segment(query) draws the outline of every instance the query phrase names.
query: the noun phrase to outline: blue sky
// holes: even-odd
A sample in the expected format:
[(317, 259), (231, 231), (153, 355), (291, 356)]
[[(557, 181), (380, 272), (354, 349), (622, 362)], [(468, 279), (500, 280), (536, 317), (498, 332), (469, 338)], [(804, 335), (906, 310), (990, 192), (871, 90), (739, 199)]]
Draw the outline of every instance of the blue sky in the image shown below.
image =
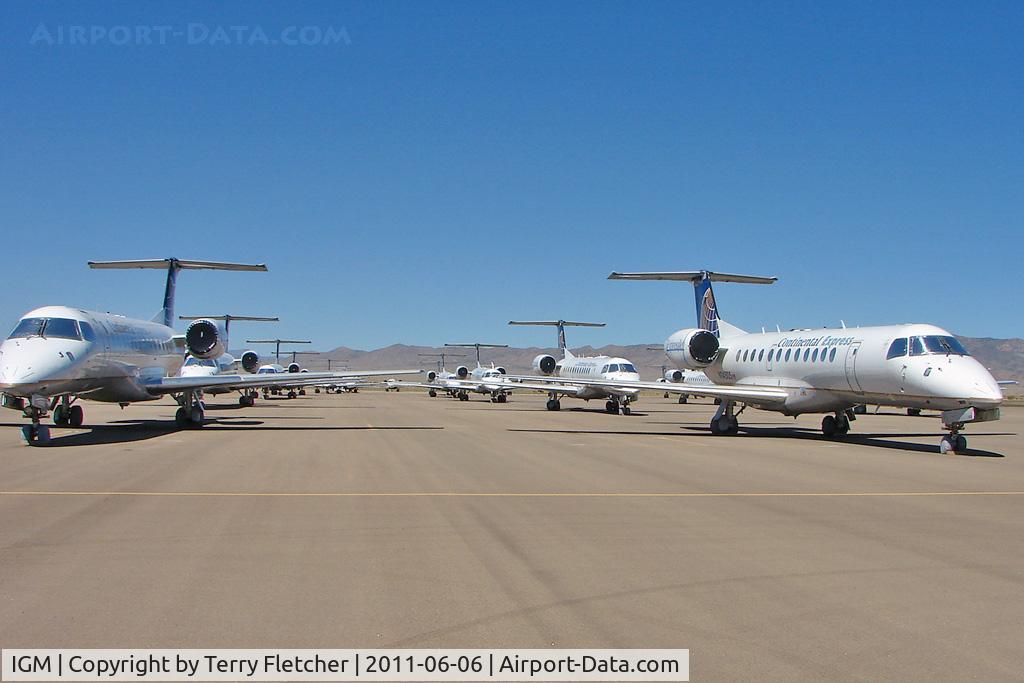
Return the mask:
[[(416, 3), (3, 3), (0, 7), (0, 203), (5, 281), (0, 306), (4, 326), (39, 304), (64, 303), (150, 318), (159, 306), (163, 278), (153, 271), (90, 272), (87, 259), (177, 257), (267, 262), (270, 274), (184, 273), (179, 283), (179, 313), (280, 314), (280, 325), (240, 327), (240, 333), (313, 338), (317, 348), (474, 340), (539, 345), (553, 342), (550, 330), (506, 327), (509, 317), (560, 317), (606, 321), (606, 330), (576, 330), (570, 343), (656, 342), (695, 317), (689, 285), (606, 282), (610, 270), (712, 269), (779, 276), (774, 287), (719, 286), (722, 317), (747, 328), (928, 321), (971, 336), (1024, 336), (1021, 315), (1024, 188), (1024, 9), (1020, 3)], [(170, 26), (184, 33), (245, 25), (244, 38), (223, 44), (172, 38), (165, 44), (49, 44), (37, 37), (40, 24), (51, 37), (62, 27)], [(246, 44), (257, 28), (273, 41), (289, 26), (343, 29), (349, 40), (329, 45)]]

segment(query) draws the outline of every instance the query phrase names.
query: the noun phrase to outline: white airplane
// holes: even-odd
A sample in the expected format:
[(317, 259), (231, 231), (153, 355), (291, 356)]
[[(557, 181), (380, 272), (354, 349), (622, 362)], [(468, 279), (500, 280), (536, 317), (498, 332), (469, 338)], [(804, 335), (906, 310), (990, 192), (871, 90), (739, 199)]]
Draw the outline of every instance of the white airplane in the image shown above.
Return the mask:
[[(292, 354), (292, 361), (286, 366), (281, 365), (281, 344), (312, 344), (311, 340), (293, 340), (276, 338), (269, 339), (246, 340), (246, 344), (275, 344), (275, 362), (261, 365), (256, 372), (260, 375), (293, 374), (309, 372), (296, 362), (297, 355), (301, 353), (317, 354), (318, 352), (285, 351)], [(271, 394), (279, 395), (285, 390), (287, 398), (293, 399), (298, 395), (305, 395), (305, 383), (301, 383), (296, 376), (291, 384), (283, 384), (269, 385), (260, 388), (266, 400)]]
[[(432, 354), (420, 353), (419, 356), (424, 357), (437, 357), (437, 371), (428, 371), (426, 376), (427, 380), (428, 395), (436, 398), (438, 390), (444, 391), (454, 398), (457, 393), (447, 385), (447, 381), (458, 379), (458, 374), (446, 370), (446, 359), (449, 357), (465, 357), (465, 354), (457, 354), (440, 352)], [(462, 368), (464, 371), (464, 375), (468, 375), (468, 368)]]
[[(174, 395), (180, 405), (175, 417), (178, 426), (202, 425), (204, 415), (201, 393), (213, 389), (246, 389), (294, 379), (251, 375), (223, 375), (196, 377), (177, 377), (187, 351), (197, 358), (218, 358), (226, 350), (220, 338), (211, 339), (206, 332), (217, 327), (213, 322), (200, 338), (191, 340), (173, 330), (175, 285), (180, 269), (205, 269), (265, 272), (267, 266), (171, 259), (88, 263), (93, 268), (133, 268), (166, 269), (167, 275), (163, 306), (155, 322), (64, 306), (46, 306), (29, 311), (19, 321), (11, 335), (0, 346), (0, 406), (18, 410), (32, 421), (21, 430), (28, 444), (42, 444), (49, 441), (49, 428), (40, 422), (52, 410), (57, 424), (79, 426), (85, 417), (77, 398), (127, 405), (139, 401), (155, 400), (167, 394)], [(377, 374), (416, 374), (421, 370), (404, 371), (382, 371)], [(322, 373), (322, 379), (334, 379), (346, 373)]]
[[(256, 373), (260, 366), (258, 353), (246, 349), (238, 359), (226, 351), (217, 358), (201, 358), (188, 354), (179, 372), (180, 377), (199, 377), (233, 373), (239, 365), (248, 373)], [(225, 350), (229, 347), (231, 321), (279, 322), (279, 317), (242, 316), (226, 314), (214, 316), (179, 316), (179, 320), (192, 321), (185, 332), (186, 341), (191, 335), (196, 345), (201, 345), (204, 338), (209, 345), (222, 337)], [(239, 389), (239, 405), (244, 406), (253, 406), (259, 390), (249, 388)], [(228, 393), (232, 390), (225, 389), (209, 389), (206, 393), (215, 394)], [(216, 326), (216, 322), (223, 322), (223, 332)]]
[[(561, 360), (547, 354), (541, 354), (534, 358), (532, 368), (542, 376), (522, 376), (515, 378), (527, 382), (543, 382), (537, 390), (545, 391), (550, 395), (545, 407), (549, 410), (560, 410), (560, 397), (565, 396), (588, 401), (592, 399), (607, 399), (605, 407), (607, 413), (629, 415), (631, 411), (629, 404), (638, 398), (639, 389), (626, 388), (624, 383), (640, 381), (640, 377), (633, 363), (626, 358), (603, 356), (587, 357), (574, 355), (566, 346), (565, 326), (590, 327), (604, 327), (605, 323), (574, 322), (562, 320), (548, 321), (509, 321), (508, 325), (554, 326), (557, 330), (558, 347), (562, 355)], [(575, 380), (588, 380), (584, 383), (579, 383)], [(607, 381), (607, 386), (601, 383)]]
[(481, 365), (480, 354), (480, 348), (508, 348), (508, 345), (473, 343), (450, 344), (446, 342), (445, 347), (476, 348), (476, 368), (470, 370), (465, 366), (459, 366), (456, 371), (456, 378), (445, 382), (454, 389), (457, 399), (465, 401), (469, 400), (468, 393), (477, 393), (489, 395), (492, 403), (505, 403), (514, 386), (508, 381), (505, 368), (493, 364), (488, 368)]
[(691, 282), (695, 289), (698, 327), (678, 330), (665, 341), (665, 354), (680, 369), (703, 370), (714, 384), (710, 386), (641, 383), (640, 387), (722, 399), (710, 425), (713, 435), (736, 435), (739, 425), (737, 415), (748, 406), (792, 416), (808, 413), (826, 413), (820, 427), (827, 438), (848, 433), (855, 405), (865, 404), (939, 410), (948, 433), (941, 438), (939, 452), (964, 452), (968, 444), (961, 432), (967, 423), (997, 420), (1003, 397), (995, 378), (947, 331), (929, 324), (912, 324), (851, 328), (804, 329), (779, 332), (747, 333), (720, 319), (711, 281), (770, 284), (777, 279), (701, 271), (687, 272), (611, 273), (609, 280), (667, 280)]

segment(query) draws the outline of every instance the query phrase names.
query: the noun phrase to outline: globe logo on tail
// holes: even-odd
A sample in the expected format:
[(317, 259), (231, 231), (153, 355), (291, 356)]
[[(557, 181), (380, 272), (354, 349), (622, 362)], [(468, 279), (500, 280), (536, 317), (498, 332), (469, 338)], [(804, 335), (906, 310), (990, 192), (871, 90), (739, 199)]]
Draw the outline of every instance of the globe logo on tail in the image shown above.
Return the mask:
[(713, 332), (717, 338), (719, 333), (718, 316), (716, 302), (712, 290), (709, 285), (703, 294), (700, 312), (700, 319), (699, 324), (701, 328)]

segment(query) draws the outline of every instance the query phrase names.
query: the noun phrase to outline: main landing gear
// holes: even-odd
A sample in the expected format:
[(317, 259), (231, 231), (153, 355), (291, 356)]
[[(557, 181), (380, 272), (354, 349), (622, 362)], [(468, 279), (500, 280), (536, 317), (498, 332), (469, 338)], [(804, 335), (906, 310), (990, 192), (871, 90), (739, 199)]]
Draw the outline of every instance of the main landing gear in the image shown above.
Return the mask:
[(491, 403), (507, 403), (507, 394), (502, 392), (498, 392), (491, 395)]
[(721, 402), (710, 424), (710, 428), (712, 435), (718, 436), (729, 435), (737, 435), (739, 426), (738, 417), (739, 412), (734, 413), (734, 405), (732, 401), (725, 400)]
[(175, 424), (180, 428), (197, 428), (203, 426), (205, 415), (205, 405), (197, 392), (187, 392), (178, 398), (180, 406), (176, 412), (175, 417)]
[(456, 394), (457, 398), (461, 401), (468, 401), (469, 399), (468, 393), (464, 391), (461, 391)]
[(552, 393), (549, 395), (549, 399), (546, 403), (546, 409), (550, 411), (558, 411), (561, 407), (559, 399), (557, 394)]
[[(618, 400), (614, 399), (611, 399), (606, 402), (605, 411), (611, 414), (618, 414), (620, 410), (620, 404)], [(631, 410), (629, 406), (629, 399), (623, 399), (621, 406), (621, 410), (622, 414), (627, 416), (631, 414)]]
[(438, 397), (437, 396), (437, 391), (431, 388), (428, 392), (428, 396), (432, 398)]
[(55, 404), (52, 409), (54, 425), (63, 426), (79, 427), (83, 424), (84, 418), (84, 411), (80, 405), (74, 404), (74, 399), (66, 395), (55, 399)]
[(824, 437), (831, 438), (838, 436), (844, 436), (850, 431), (851, 425), (851, 419), (856, 419), (855, 415), (852, 410), (847, 411), (839, 411), (834, 415), (826, 415), (822, 420), (821, 427)]

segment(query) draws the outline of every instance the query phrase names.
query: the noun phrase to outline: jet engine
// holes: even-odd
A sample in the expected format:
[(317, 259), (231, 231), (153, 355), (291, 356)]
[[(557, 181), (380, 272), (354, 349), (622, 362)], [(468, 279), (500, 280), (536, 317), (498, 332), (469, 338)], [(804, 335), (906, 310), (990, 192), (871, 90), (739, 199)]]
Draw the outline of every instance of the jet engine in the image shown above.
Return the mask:
[(287, 371), (290, 373), (298, 373), (302, 370), (298, 363), (292, 362), (287, 367)]
[(545, 375), (549, 375), (553, 374), (556, 368), (557, 362), (553, 356), (546, 354), (542, 354), (535, 357), (532, 364), (533, 369), (538, 372)]
[(224, 343), (215, 322), (207, 319), (199, 319), (192, 322), (187, 328), (185, 334), (186, 347), (193, 357), (204, 360), (217, 358), (225, 353)]
[(508, 374), (505, 368), (501, 366), (499, 366), (495, 368), (500, 374), (504, 375)]
[(696, 370), (704, 368), (712, 364), (718, 356), (719, 346), (719, 340), (712, 332), (702, 329), (684, 329), (676, 332), (665, 342), (665, 352), (675, 365), (681, 368)]
[(683, 380), (684, 374), (681, 370), (676, 369), (674, 370), (667, 370), (664, 374), (664, 378), (666, 382), (673, 383), (678, 383)]
[(426, 376), (428, 382), (434, 382), (437, 378), (437, 372), (432, 370), (427, 372)]
[(255, 373), (260, 367), (259, 357), (257, 353), (248, 349), (242, 355), (240, 359), (240, 364), (244, 370), (250, 373)]
[(456, 376), (460, 379), (465, 379), (469, 374), (469, 369), (465, 366), (459, 366), (456, 370)]

